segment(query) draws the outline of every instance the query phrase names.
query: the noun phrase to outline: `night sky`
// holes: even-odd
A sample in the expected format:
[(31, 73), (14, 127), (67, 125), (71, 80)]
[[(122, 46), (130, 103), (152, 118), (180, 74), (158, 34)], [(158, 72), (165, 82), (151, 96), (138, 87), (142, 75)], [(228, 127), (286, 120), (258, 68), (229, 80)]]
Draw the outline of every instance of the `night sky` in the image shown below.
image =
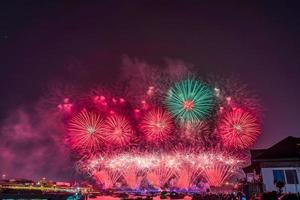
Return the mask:
[(1, 95), (0, 102), (0, 122), (4, 121), (16, 109), (33, 103), (42, 95), (47, 85), (53, 81), (66, 80), (71, 80), (82, 75), (78, 67), (89, 73), (86, 85), (97, 80), (104, 82), (115, 82), (120, 71), (122, 56), (127, 55), (133, 58), (138, 58), (152, 64), (160, 64), (167, 58), (183, 60), (196, 66), (204, 75), (211, 73), (227, 76), (236, 75), (258, 95), (265, 110), (264, 124), (262, 134), (255, 148), (265, 148), (290, 135), (300, 137), (300, 89), (300, 15), (298, 1), (242, 1), (204, 4), (199, 1), (125, 1), (89, 1), (15, 1), (0, 1), (0, 67), (1, 71), (0, 86)]

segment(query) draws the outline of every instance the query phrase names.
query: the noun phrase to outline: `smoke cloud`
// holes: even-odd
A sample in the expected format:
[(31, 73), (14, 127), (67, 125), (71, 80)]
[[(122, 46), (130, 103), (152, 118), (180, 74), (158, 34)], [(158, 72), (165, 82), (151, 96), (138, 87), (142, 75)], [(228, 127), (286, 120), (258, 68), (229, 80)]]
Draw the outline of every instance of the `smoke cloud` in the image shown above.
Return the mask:
[[(72, 180), (79, 177), (74, 167), (76, 159), (65, 142), (65, 126), (63, 117), (58, 111), (57, 106), (67, 97), (71, 99), (79, 92), (92, 90), (91, 86), (103, 87), (99, 82), (99, 78), (93, 79), (94, 75), (85, 70), (83, 66), (79, 63), (71, 64), (64, 66), (66, 80), (59, 77), (55, 80), (51, 80), (48, 84), (52, 87), (39, 97), (39, 99), (33, 103), (16, 108), (10, 111), (8, 115), (0, 124), (0, 175), (6, 175), (6, 178), (24, 178), (38, 180), (43, 177), (54, 180)], [(192, 66), (180, 60), (166, 59), (163, 65), (150, 64), (140, 59), (123, 56), (119, 74), (118, 72), (112, 79), (117, 79), (122, 85), (125, 81), (129, 91), (126, 95), (135, 96), (140, 92), (144, 94), (149, 86), (147, 82), (156, 83), (157, 76), (157, 73), (168, 74), (172, 79), (187, 74)]]
[(30, 109), (19, 108), (9, 114), (8, 118), (3, 123), (1, 130), (0, 151), (0, 173), (6, 175), (6, 178), (25, 178), (38, 180), (43, 177), (58, 180), (70, 180), (73, 176), (73, 166), (70, 152), (64, 143), (64, 135), (62, 125), (53, 115), (39, 112), (35, 108), (32, 112)]

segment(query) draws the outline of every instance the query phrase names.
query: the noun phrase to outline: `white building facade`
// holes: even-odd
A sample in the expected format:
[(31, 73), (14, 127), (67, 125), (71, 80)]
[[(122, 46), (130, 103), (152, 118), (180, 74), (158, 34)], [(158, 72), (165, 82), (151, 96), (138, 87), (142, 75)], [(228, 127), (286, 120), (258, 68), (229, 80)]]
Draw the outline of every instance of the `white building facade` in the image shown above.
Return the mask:
[(296, 193), (300, 192), (300, 186), (299, 182), (300, 178), (300, 168), (298, 167), (267, 167), (265, 168), (261, 168), (261, 172), (262, 180), (264, 185), (264, 189), (266, 192), (277, 191), (278, 189), (277, 187), (276, 189), (275, 181), (283, 181), (286, 185), (282, 188), (283, 192), (288, 193)]

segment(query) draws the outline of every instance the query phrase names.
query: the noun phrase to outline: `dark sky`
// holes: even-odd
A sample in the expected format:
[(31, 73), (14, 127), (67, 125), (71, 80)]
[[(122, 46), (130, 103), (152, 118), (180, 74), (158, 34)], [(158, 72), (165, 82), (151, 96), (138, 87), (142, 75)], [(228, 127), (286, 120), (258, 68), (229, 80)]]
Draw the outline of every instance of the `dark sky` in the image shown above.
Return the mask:
[(181, 59), (198, 67), (204, 73), (214, 73), (224, 75), (238, 74), (243, 82), (256, 92), (261, 99), (265, 109), (265, 115), (263, 133), (255, 147), (267, 147), (285, 137), (289, 135), (300, 136), (300, 94), (299, 90), (300, 84), (300, 11), (299, 1), (243, 1), (216, 3), (205, 4), (200, 1), (125, 1), (105, 1), (15, 1), (0, 1), (0, 89), (1, 93), (0, 106), (0, 120), (5, 119), (9, 112), (21, 105), (29, 104), (37, 100), (49, 82), (60, 79), (73, 79), (67, 76), (71, 64), (78, 63), (91, 73), (90, 80), (101, 79), (108, 82), (116, 79), (121, 63), (121, 58), (124, 54), (146, 60), (151, 63), (159, 63), (166, 58)]

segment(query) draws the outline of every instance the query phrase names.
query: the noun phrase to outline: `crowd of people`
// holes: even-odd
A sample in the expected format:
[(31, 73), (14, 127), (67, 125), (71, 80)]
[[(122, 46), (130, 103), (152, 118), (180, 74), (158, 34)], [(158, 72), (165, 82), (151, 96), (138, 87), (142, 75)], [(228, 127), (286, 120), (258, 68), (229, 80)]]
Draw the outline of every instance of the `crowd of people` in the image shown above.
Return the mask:
[(300, 200), (300, 195), (298, 194), (293, 194), (289, 193), (285, 194), (280, 194), (276, 192), (268, 192), (266, 193), (262, 193), (257, 195), (253, 195), (249, 198), (245, 198), (247, 197), (241, 193), (233, 194), (235, 193), (227, 194), (223, 193), (215, 194), (197, 194), (192, 197), (192, 200), (247, 200), (245, 199), (250, 200)]
[(246, 200), (246, 197), (241, 193), (233, 194), (235, 193), (228, 194), (222, 193), (218, 193), (220, 194), (197, 194), (192, 197), (192, 200)]

